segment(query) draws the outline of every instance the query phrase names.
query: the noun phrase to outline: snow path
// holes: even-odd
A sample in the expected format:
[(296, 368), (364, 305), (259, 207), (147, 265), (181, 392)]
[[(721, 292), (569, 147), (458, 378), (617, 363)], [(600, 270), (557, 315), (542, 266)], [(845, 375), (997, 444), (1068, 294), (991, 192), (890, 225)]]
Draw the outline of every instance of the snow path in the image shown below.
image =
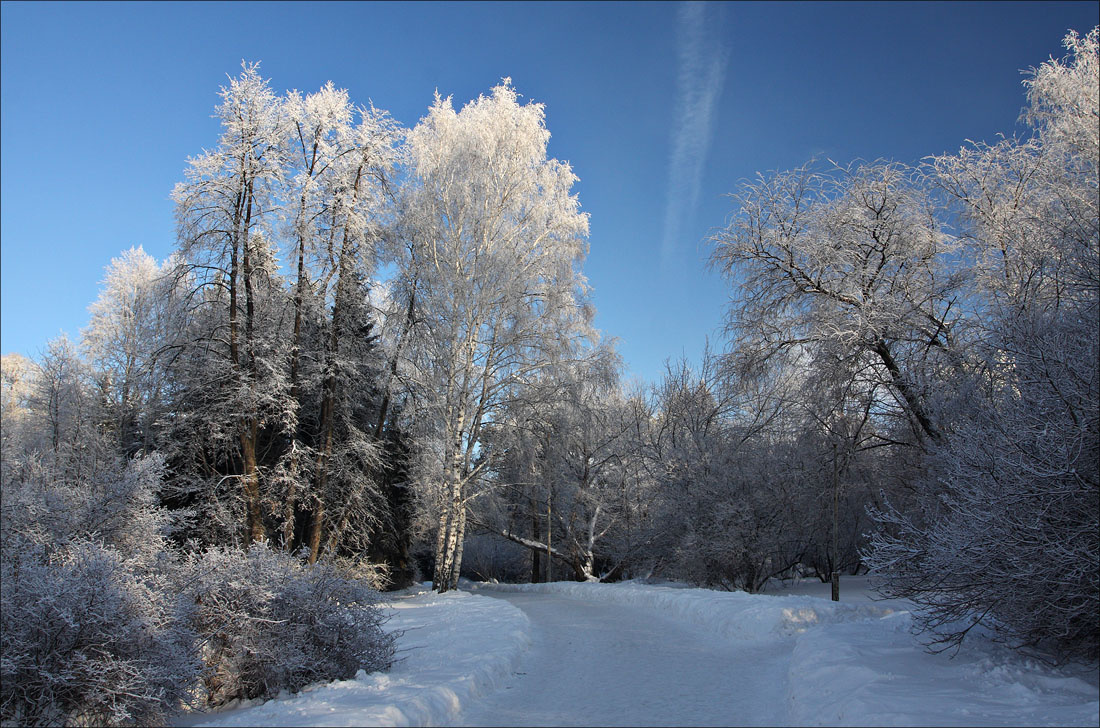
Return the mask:
[[(549, 655), (573, 655), (579, 649), (594, 665), (565, 668), (582, 672), (575, 682), (591, 679), (597, 690), (573, 692), (539, 697), (537, 685), (513, 696), (491, 695), (462, 714), (464, 724), (564, 724), (792, 725), (1011, 726), (1015, 725), (1094, 726), (1100, 724), (1100, 674), (1095, 667), (1056, 669), (1044, 666), (977, 635), (957, 657), (928, 654), (910, 630), (911, 616), (904, 601), (871, 601), (864, 580), (857, 577), (841, 583), (842, 602), (827, 600), (828, 585), (806, 584), (761, 595), (629, 582), (614, 584), (560, 582), (534, 585), (468, 585), (477, 593), (504, 596), (523, 609), (535, 631), (532, 650), (521, 663), (541, 671), (538, 682), (560, 679)], [(634, 625), (643, 625), (640, 640), (625, 640), (635, 648), (635, 663), (619, 648), (613, 659), (601, 660), (607, 637), (592, 635), (592, 650), (561, 643), (580, 629), (589, 604), (613, 606), (615, 611), (600, 627), (611, 635), (636, 635)], [(645, 679), (661, 666), (651, 666), (636, 677), (632, 672), (640, 661), (669, 666), (664, 682), (652, 682), (633, 699), (647, 701), (648, 711), (623, 703), (631, 686), (619, 686), (619, 675), (626, 681)], [(703, 646), (696, 660), (682, 660), (665, 638)], [(604, 714), (599, 691), (607, 684), (624, 717)], [(535, 604), (542, 602), (564, 627), (555, 639)], [(527, 603), (512, 598), (522, 595), (542, 597)], [(583, 607), (573, 624), (565, 615)], [(545, 714), (523, 717), (536, 707)], [(662, 646), (647, 652), (647, 640)], [(510, 683), (512, 693), (519, 689), (518, 679)], [(612, 639), (616, 649), (623, 640)]]
[(462, 591), (436, 595), (425, 584), (389, 598), (390, 628), (405, 631), (397, 641), (401, 659), (389, 673), (359, 674), (354, 679), (313, 686), (296, 695), (213, 714), (180, 716), (175, 726), (571, 725), (858, 725), (999, 726), (1020, 725), (1095, 726), (1100, 724), (1100, 668), (1053, 669), (978, 637), (956, 657), (927, 654), (910, 631), (911, 617), (904, 602), (871, 602), (861, 577), (842, 579), (840, 603), (828, 601), (828, 585), (805, 583), (775, 589), (770, 595), (718, 592), (672, 584), (560, 582), (534, 585), (476, 584), (463, 580)]
[(714, 638), (701, 629), (647, 608), (550, 593), (499, 593), (487, 588), (479, 593), (501, 597), (524, 611), (532, 625), (532, 646), (511, 679), (496, 692), (467, 707), (456, 725), (479, 726), (582, 725), (786, 725), (787, 673), (794, 642), (774, 638), (740, 642)]

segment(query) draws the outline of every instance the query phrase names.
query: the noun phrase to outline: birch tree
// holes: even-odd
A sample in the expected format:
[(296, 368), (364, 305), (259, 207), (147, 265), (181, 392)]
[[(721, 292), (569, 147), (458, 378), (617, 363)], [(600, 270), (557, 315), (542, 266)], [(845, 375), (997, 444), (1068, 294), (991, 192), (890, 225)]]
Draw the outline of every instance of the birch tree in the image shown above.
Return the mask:
[(426, 484), (438, 515), (433, 583), (440, 592), (457, 586), (469, 486), (489, 465), (478, 458), (484, 423), (553, 356), (554, 350), (589, 332), (583, 305), (585, 285), (579, 269), (589, 224), (570, 188), (576, 179), (569, 165), (547, 156), (548, 133), (542, 104), (522, 104), (507, 78), (487, 96), (481, 96), (456, 113), (450, 100), (437, 96), (428, 113), (409, 134), (410, 167), (415, 179), (407, 214), (408, 247), (400, 263), (405, 279), (415, 278), (416, 337), (408, 356), (415, 364), (421, 398), (417, 414), (430, 422), (435, 445), (423, 452), (435, 462), (439, 481)]

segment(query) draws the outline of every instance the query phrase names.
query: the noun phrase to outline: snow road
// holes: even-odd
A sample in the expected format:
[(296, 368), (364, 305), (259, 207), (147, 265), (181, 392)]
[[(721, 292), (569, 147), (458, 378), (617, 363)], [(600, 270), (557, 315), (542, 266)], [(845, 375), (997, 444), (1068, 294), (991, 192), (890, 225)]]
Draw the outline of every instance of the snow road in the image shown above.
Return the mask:
[(786, 713), (775, 709), (786, 701), (788, 672), (793, 642), (771, 639), (740, 643), (714, 638), (698, 628), (645, 608), (548, 593), (521, 592), (509, 593), (486, 589), (478, 592), (505, 599), (525, 612), (531, 624), (532, 646), (509, 681), (494, 693), (469, 706), (456, 725), (479, 726), (618, 725), (785, 725)]
[(994, 726), (1033, 725), (1096, 726), (1100, 721), (1100, 668), (1055, 669), (1035, 662), (979, 636), (956, 657), (928, 654), (910, 631), (911, 616), (905, 603), (869, 601), (864, 577), (842, 579), (841, 603), (827, 600), (828, 585), (808, 583), (778, 587), (769, 595), (709, 591), (673, 584), (560, 582), (532, 585), (476, 584), (463, 580), (462, 590), (439, 595), (421, 585), (391, 599), (389, 627), (399, 631), (399, 661), (389, 673), (358, 674), (354, 679), (310, 686), (299, 694), (213, 713), (181, 716), (175, 726), (572, 725), (881, 725)]

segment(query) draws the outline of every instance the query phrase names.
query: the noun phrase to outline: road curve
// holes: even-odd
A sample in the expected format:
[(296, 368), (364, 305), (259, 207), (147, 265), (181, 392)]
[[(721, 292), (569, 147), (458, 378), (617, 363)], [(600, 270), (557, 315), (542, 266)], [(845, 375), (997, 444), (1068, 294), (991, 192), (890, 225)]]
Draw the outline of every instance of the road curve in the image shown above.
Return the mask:
[(647, 726), (670, 725), (683, 726), (786, 725), (788, 668), (793, 644), (791, 640), (771, 639), (744, 642), (719, 638), (698, 627), (683, 624), (652, 610), (550, 593), (498, 592), (483, 587), (477, 593), (507, 600), (526, 613), (531, 623), (532, 647), (509, 680), (499, 690), (468, 706), (454, 725), (475, 726)]

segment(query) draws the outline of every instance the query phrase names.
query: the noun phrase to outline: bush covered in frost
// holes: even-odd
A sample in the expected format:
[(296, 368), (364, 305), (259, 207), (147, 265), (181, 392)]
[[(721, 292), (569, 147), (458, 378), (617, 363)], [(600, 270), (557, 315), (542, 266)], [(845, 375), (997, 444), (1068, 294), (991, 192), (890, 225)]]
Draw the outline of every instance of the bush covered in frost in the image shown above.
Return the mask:
[(166, 540), (174, 522), (156, 497), (164, 474), (164, 458), (154, 455), (111, 466), (81, 482), (70, 482), (50, 468), (41, 468), (25, 481), (4, 483), (0, 514), (2, 545), (2, 651), (0, 655), (0, 721), (24, 724), (160, 724), (185, 703), (217, 706), (235, 698), (270, 697), (311, 683), (352, 677), (358, 669), (373, 671), (390, 667), (395, 639), (381, 630), (384, 620), (376, 589), (330, 562), (309, 566), (293, 555), (257, 543), (248, 550), (226, 547), (180, 557)]
[[(164, 458), (157, 453), (148, 456), (112, 465), (80, 482), (70, 482), (51, 468), (33, 468), (34, 476), (25, 482), (4, 484), (0, 509), (0, 528), (5, 544), (16, 535), (22, 540), (42, 545), (48, 550), (64, 549), (70, 542), (90, 539), (117, 550), (129, 559), (137, 559), (148, 565), (154, 564), (167, 549), (166, 539), (176, 518), (158, 504), (158, 494), (165, 472)], [(5, 555), (12, 551), (5, 546)]]
[(258, 542), (246, 551), (235, 548), (212, 548), (189, 559), (185, 567), (187, 596), (195, 605), (192, 624), (203, 640), (203, 657), (207, 667), (204, 679), (207, 706), (216, 706), (234, 699), (273, 697), (284, 689), (295, 691), (313, 682), (352, 678), (359, 668), (370, 672), (389, 668), (394, 656), (394, 636), (383, 632), (384, 615), (377, 605), (378, 592), (361, 582), (344, 577), (333, 565), (322, 561), (309, 566), (294, 556)]
[(15, 537), (4, 542), (5, 557), (0, 565), (0, 718), (5, 724), (36, 725), (161, 725), (198, 679), (200, 664), (194, 652), (195, 639), (179, 618), (179, 604), (154, 576), (144, 575), (114, 549), (86, 539), (78, 539), (48, 555), (46, 547)]

